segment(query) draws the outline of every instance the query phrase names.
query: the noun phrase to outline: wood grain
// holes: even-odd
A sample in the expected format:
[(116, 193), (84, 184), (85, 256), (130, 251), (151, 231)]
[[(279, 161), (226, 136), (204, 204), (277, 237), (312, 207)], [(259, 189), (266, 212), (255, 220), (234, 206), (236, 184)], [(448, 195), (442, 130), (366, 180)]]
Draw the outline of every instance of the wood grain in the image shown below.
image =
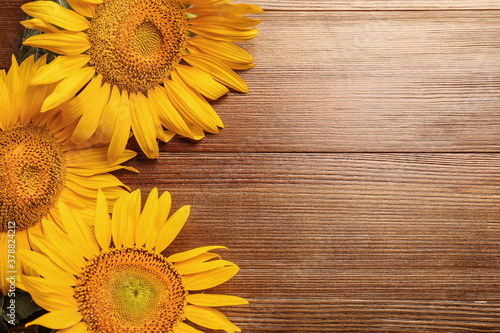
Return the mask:
[(166, 149), (179, 151), (206, 150), (210, 151), (311, 152), (399, 152), (500, 151), (500, 119), (497, 107), (500, 103), (498, 72), (500, 68), (500, 11), (456, 11), (432, 12), (328, 12), (314, 13), (306, 12), (268, 13), (260, 27), (261, 33), (255, 41), (241, 44), (255, 56), (256, 68), (240, 74), (248, 82), (250, 90), (248, 95), (232, 93), (213, 104), (227, 127), (219, 135), (207, 137), (206, 141), (194, 146), (176, 139)]
[(20, 8), (21, 5), (27, 1), (21, 0), (2, 0), (0, 4), (0, 69), (6, 69), (10, 67), (12, 55), (17, 55), (18, 52), (21, 45), (23, 28), (19, 22), (19, 21), (24, 20), (26, 16)]
[[(256, 68), (240, 73), (249, 85), (250, 94), (231, 93), (212, 103), (227, 127), (217, 135), (209, 135), (198, 144), (179, 138), (162, 145), (159, 160), (147, 160), (142, 153), (128, 164), (139, 168), (141, 173), (116, 172), (117, 176), (134, 189), (142, 188), (144, 199), (153, 186), (172, 193), (174, 209), (191, 203), (191, 217), (166, 254), (206, 245), (226, 245), (230, 250), (218, 252), (242, 268), (233, 280), (209, 292), (239, 295), (251, 300), (249, 306), (222, 309), (245, 332), (500, 332), (500, 157), (499, 74), (500, 52), (500, 5), (498, 1), (433, 0), (412, 1), (354, 0), (346, 1), (326, 0), (238, 0), (258, 4), (266, 10), (258, 39), (239, 44), (255, 56)], [(18, 7), (26, 0), (7, 0), (0, 3), (0, 68), (7, 68), (20, 43), (22, 30), (17, 22), (25, 17)], [(132, 139), (129, 148), (139, 149)]]
[(404, 11), (437, 10), (477, 10), (500, 9), (500, 3), (494, 0), (477, 0), (473, 1), (467, 0), (421, 0), (417, 1), (411, 0), (316, 0), (312, 1), (308, 0), (234, 0), (233, 3), (250, 3), (258, 5), (264, 9), (270, 11), (368, 11)]
[(500, 242), (500, 178), (498, 172), (500, 156), (495, 154), (291, 154), (170, 153), (161, 155), (157, 162), (136, 159), (132, 164), (142, 171), (139, 176), (121, 172), (119, 177), (129, 184), (140, 179), (142, 189), (158, 188), (172, 192), (175, 207), (192, 203), (191, 216), (181, 235), (169, 251), (173, 252), (207, 244), (224, 244), (231, 249), (223, 254), (240, 265), (241, 271), (232, 282), (220, 290), (245, 296), (251, 300), (250, 308), (234, 308), (229, 313), (245, 332), (325, 332), (355, 330), (374, 331), (476, 331), (500, 328)]
[[(500, 62), (500, 11), (470, 11), (368, 12), (285, 13), (268, 13), (260, 27), (261, 33), (257, 40), (241, 44), (255, 56), (257, 67), (239, 74), (249, 83), (250, 91), (248, 95), (233, 93), (213, 103), (227, 127), (218, 135), (210, 135), (201, 143), (196, 145), (177, 138), (164, 149), (168, 151), (218, 151), (349, 152), (390, 152), (416, 151), (443, 152), (451, 151), (464, 152), (487, 151), (496, 152), (500, 150), (500, 122), (496, 105), (500, 104), (497, 74)], [(309, 22), (300, 29), (295, 29), (302, 22)]]

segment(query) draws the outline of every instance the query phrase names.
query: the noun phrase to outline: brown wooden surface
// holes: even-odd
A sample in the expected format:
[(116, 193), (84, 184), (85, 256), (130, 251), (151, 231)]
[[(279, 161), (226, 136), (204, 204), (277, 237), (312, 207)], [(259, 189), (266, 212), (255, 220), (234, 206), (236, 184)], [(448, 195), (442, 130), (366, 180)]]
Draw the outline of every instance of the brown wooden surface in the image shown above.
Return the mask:
[[(141, 174), (117, 173), (124, 182), (147, 193), (154, 186), (172, 193), (175, 209), (186, 203), (193, 204), (190, 220), (170, 250), (177, 251), (209, 244), (224, 244), (230, 248), (223, 256), (241, 265), (241, 271), (232, 281), (214, 290), (249, 298), (251, 306), (227, 308), (224, 312), (246, 332), (344, 332), (348, 331), (419, 332), (500, 332), (500, 53), (500, 1), (435, 0), (415, 1), (253, 0), (267, 10), (258, 39), (241, 44), (255, 56), (257, 67), (241, 74), (251, 87), (248, 95), (232, 93), (213, 104), (227, 127), (217, 135), (211, 135), (197, 144), (179, 138), (163, 146), (158, 161), (147, 160), (142, 154), (130, 164), (141, 170)], [(3, 0), (0, 10), (0, 68), (7, 68), (23, 32), (15, 23), (24, 17), (16, 8), (23, 0)]]
[[(251, 3), (261, 6), (264, 10), (288, 11), (286, 10), (299, 11), (319, 11), (323, 10), (338, 11), (381, 11), (394, 10), (398, 11), (407, 10), (457, 10), (472, 9), (476, 10), (495, 9), (500, 9), (500, 3), (495, 0), (477, 0), (473, 1), (469, 0), (406, 0), (316, 0), (312, 1), (308, 0), (253, 0)], [(233, 3), (250, 3), (246, 0), (234, 0)]]

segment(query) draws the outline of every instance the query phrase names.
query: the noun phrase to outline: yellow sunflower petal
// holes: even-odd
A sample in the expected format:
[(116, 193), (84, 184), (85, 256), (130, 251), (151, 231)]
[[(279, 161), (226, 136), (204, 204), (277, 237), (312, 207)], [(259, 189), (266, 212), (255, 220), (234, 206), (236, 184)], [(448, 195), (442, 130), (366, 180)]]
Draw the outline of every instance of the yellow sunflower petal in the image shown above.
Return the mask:
[[(77, 144), (87, 141), (95, 132), (97, 130), (102, 113), (108, 102), (110, 95), (111, 86), (106, 81), (103, 86), (99, 87), (91, 99), (87, 100), (87, 107), (83, 111), (82, 116), (73, 132), (72, 141)], [(98, 80), (96, 77), (93, 81)]]
[(74, 197), (72, 191), (67, 188), (66, 188), (61, 191), (59, 199), (64, 202), (69, 203), (71, 207), (82, 208), (86, 207), (86, 204), (79, 198)]
[(14, 55), (12, 55), (11, 62), (11, 66), (7, 74), (6, 79), (6, 86), (9, 94), (10, 104), (10, 112), (8, 112), (5, 118), (6, 123), (3, 124), (6, 128), (10, 128), (15, 124), (19, 117), (23, 102), (21, 98), (23, 93), (22, 81), (20, 77), (20, 69), (16, 59)]
[[(216, 125), (211, 124), (210, 120), (206, 118), (202, 112), (198, 114), (196, 109), (198, 97), (192, 97), (190, 93), (185, 91), (182, 86), (177, 86), (171, 81), (166, 81), (164, 86), (167, 96), (172, 103), (186, 121), (186, 124), (190, 123), (194, 124), (203, 130), (212, 133), (218, 133), (218, 129)], [(193, 103), (195, 108), (192, 109)]]
[(139, 189), (131, 193), (120, 197), (114, 205), (113, 209), (111, 229), (113, 242), (116, 247), (127, 246), (132, 247), (134, 244), (134, 237), (133, 232), (135, 229), (135, 224), (140, 215), (141, 193), (140, 189)]
[(246, 17), (232, 13), (224, 12), (219, 15), (213, 15), (213, 13), (206, 15), (201, 15), (194, 18), (190, 20), (190, 23), (195, 26), (200, 26), (198, 25), (207, 26), (217, 26), (226, 25), (232, 28), (244, 29), (253, 27), (259, 24), (264, 20), (260, 19), (254, 19)]
[(59, 142), (64, 143), (63, 150), (67, 150), (68, 142), (66, 142), (70, 137), (72, 130), (74, 124), (72, 124), (68, 121), (56, 110), (56, 112), (47, 112), (40, 115), (39, 123), (45, 123), (46, 128), (50, 128), (51, 133), (56, 137)]
[[(85, 198), (90, 198), (92, 199), (96, 197), (97, 191), (98, 188), (92, 189), (90, 189), (82, 185), (72, 182), (67, 181), (66, 187), (70, 190), (74, 192), (72, 193), (80, 199)], [(121, 195), (125, 192), (120, 191)], [(104, 193), (105, 192), (103, 188), (102, 187)]]
[(116, 113), (114, 128), (109, 146), (108, 153), (108, 160), (112, 162), (118, 159), (125, 149), (130, 134), (132, 123), (131, 112), (130, 107), (130, 103), (125, 93), (124, 92), (121, 96), (115, 99), (111, 97), (108, 107), (113, 108)]
[(225, 331), (229, 333), (240, 332), (242, 331), (239, 328), (228, 320), (226, 316), (221, 312), (215, 309), (209, 307), (205, 307), (192, 305), (185, 306), (185, 314), (187, 319), (198, 325), (206, 327), (210, 329), (220, 329)]
[(186, 297), (186, 299), (189, 303), (194, 305), (212, 307), (227, 306), (242, 305), (249, 304), (248, 300), (235, 296), (227, 295), (205, 294), (191, 294)]
[(97, 93), (101, 88), (102, 78), (103, 76), (99, 75), (92, 78), (85, 88), (74, 98), (68, 102), (61, 106), (62, 111), (65, 118), (69, 120), (75, 120), (83, 115), (85, 111), (89, 109), (92, 105), (88, 101), (94, 98)]
[[(167, 221), (171, 206), (171, 196), (169, 192), (164, 192), (158, 200), (157, 209), (157, 213), (154, 220), (153, 230), (156, 233), (163, 224)], [(157, 234), (152, 234), (146, 241), (146, 248), (151, 251), (155, 247), (157, 238)]]
[[(41, 229), (39, 225), (35, 225), (28, 229), (21, 232), (16, 232), (16, 251), (21, 249), (38, 251), (37, 247), (31, 243), (30, 243), (28, 235), (33, 231), (38, 230), (36, 229)], [(22, 272), (25, 274), (29, 274), (34, 276), (38, 275), (36, 271), (27, 265), (26, 265), (21, 261), (16, 263), (18, 272)]]
[(217, 40), (228, 41), (244, 41), (253, 39), (258, 36), (259, 30), (258, 28), (245, 29), (239, 28), (235, 28), (228, 25), (219, 25), (212, 23), (203, 24), (199, 23), (201, 24), (194, 25), (190, 27), (190, 31), (202, 36), (213, 39)]
[(182, 117), (173, 105), (167, 96), (164, 88), (160, 86), (153, 90), (153, 89), (149, 91), (150, 96), (149, 97), (157, 106), (156, 110), (161, 121), (164, 126), (180, 135), (188, 137), (192, 137), (192, 134)]
[(89, 225), (83, 221), (76, 211), (71, 211), (63, 202), (59, 202), (59, 211), (66, 231), (73, 244), (77, 247), (84, 257), (90, 260), (93, 256), (98, 255), (100, 251), (96, 240)]
[(72, 309), (77, 312), (78, 306), (75, 299), (72, 296), (74, 292), (70, 290), (70, 293), (66, 294), (61, 293), (57, 290), (47, 290), (47, 285), (43, 281), (48, 279), (36, 278), (38, 277), (23, 276), (22, 279), (23, 284), (27, 289), (35, 302), (40, 306), (49, 311), (68, 310)]
[(67, 234), (63, 231), (61, 227), (52, 221), (51, 221), (47, 219), (42, 219), (41, 224), (42, 224), (43, 234), (46, 239), (52, 243), (60, 246), (64, 246), (68, 243), (65, 241), (69, 240)]
[(52, 329), (62, 329), (67, 328), (81, 321), (83, 317), (78, 311), (74, 310), (60, 310), (58, 311), (53, 311), (41, 316), (38, 318), (26, 324), (26, 326), (36, 325), (40, 325)]
[(47, 257), (43, 255), (38, 253), (25, 250), (18, 250), (17, 252), (19, 256), (24, 263), (36, 270), (39, 274), (48, 279), (53, 279), (51, 280), (56, 281), (62, 285), (71, 286), (76, 284), (76, 280), (74, 276), (64, 271), (57, 266)]
[[(264, 13), (264, 10), (260, 7), (255, 5), (249, 4), (225, 4), (223, 8), (229, 12), (231, 12), (240, 15), (242, 15)], [(229, 9), (226, 8), (231, 8)]]
[(204, 130), (211, 133), (218, 133), (218, 127), (223, 127), (222, 122), (211, 106), (201, 95), (185, 85), (185, 84), (176, 72), (171, 73), (173, 81), (164, 82), (167, 94), (172, 102), (186, 120), (200, 127)]
[(20, 121), (23, 126), (34, 120), (39, 113), (45, 99), (50, 94), (56, 85), (51, 84), (39, 86), (30, 85), (32, 79), (37, 71), (46, 64), (47, 54), (45, 54), (33, 63), (34, 56), (29, 57), (27, 60), (23, 61), (21, 68), (24, 70), (21, 76), (24, 76), (23, 85), (24, 86), (21, 99), (25, 102), (21, 104), (20, 115)]
[(95, 233), (96, 239), (101, 249), (106, 250), (109, 248), (111, 240), (111, 222), (110, 217), (108, 211), (108, 204), (106, 199), (101, 189), (99, 189), (97, 197), (96, 214)]
[[(59, 226), (60, 225), (55, 225), (54, 221), (42, 220), (43, 232), (44, 238), (54, 246), (59, 249), (59, 252), (63, 253), (65, 257), (66, 257), (77, 266), (81, 268), (85, 266), (85, 260), (81, 253), (75, 249), (74, 245), (68, 236)], [(54, 214), (60, 219), (60, 215), (58, 211)], [(79, 213), (82, 213), (83, 209), (79, 207)], [(61, 228), (63, 225), (62, 221), (60, 221)]]
[(124, 231), (123, 236), (123, 245), (126, 247), (133, 247), (135, 243), (135, 231), (137, 226), (137, 222), (139, 219), (141, 211), (141, 195), (140, 191), (134, 191), (127, 196), (127, 208), (125, 212), (127, 214), (126, 221), (123, 226)]
[(202, 290), (208, 289), (219, 285), (229, 280), (236, 275), (240, 268), (234, 264), (230, 266), (226, 266), (217, 268), (207, 271), (183, 276), (183, 281), (185, 286), (187, 290), (193, 291)]
[(212, 107), (199, 93), (187, 86), (185, 82), (180, 77), (177, 71), (171, 73), (172, 82), (173, 81), (175, 86), (179, 88), (182, 87), (186, 94), (191, 96), (191, 99), (189, 99), (189, 106), (192, 110), (196, 112), (198, 116), (201, 115), (208, 120), (211, 124), (221, 128), (225, 127), (224, 126), (221, 119)]
[[(68, 188), (66, 188), (67, 193), (65, 197), (66, 201), (61, 199), (61, 201), (65, 202), (70, 209), (77, 210), (85, 221), (91, 225), (95, 222), (95, 195), (90, 198), (88, 197), (82, 196), (76, 193)], [(53, 215), (59, 212), (52, 212)], [(63, 225), (61, 220), (60, 226)]]
[(225, 260), (214, 260), (206, 262), (198, 263), (193, 262), (189, 264), (181, 265), (176, 266), (181, 274), (185, 275), (190, 274), (194, 274), (208, 271), (217, 268), (230, 266), (234, 265), (233, 263)]
[(100, 4), (104, 2), (104, 0), (81, 0), (84, 1), (86, 3), (96, 5)]
[(81, 32), (68, 32), (60, 31), (62, 32), (55, 33), (41, 34), (30, 37), (23, 42), (24, 45), (35, 47), (43, 48), (56, 53), (69, 56), (77, 55), (86, 51), (91, 47), (90, 43), (86, 34)]
[(24, 94), (30, 82), (31, 78), (36, 70), (36, 68), (34, 60), (34, 55), (31, 55), (24, 61), (20, 64), (19, 69), (19, 74), (18, 72), (19, 77), (21, 92), (21, 94)]
[(214, 249), (227, 249), (226, 247), (222, 246), (205, 246), (182, 252), (169, 256), (167, 259), (172, 262), (176, 262), (188, 260), (197, 256), (203, 253), (210, 251)]
[(125, 194), (129, 192), (121, 188), (112, 187), (110, 188), (102, 188), (102, 190), (106, 197), (109, 202), (115, 202), (119, 198)]
[(115, 86), (112, 86), (110, 96), (106, 106), (103, 111), (99, 123), (97, 132), (99, 136), (100, 142), (110, 142), (112, 137), (113, 132), (115, 128), (117, 116), (117, 110), (119, 105), (120, 93), (119, 89)]
[(54, 2), (50, 1), (37, 1), (27, 3), (21, 6), (21, 8), (24, 12), (33, 17), (70, 31), (82, 31), (90, 28), (90, 24), (88, 20), (83, 17), (72, 10), (65, 8)]
[(159, 198), (157, 215), (156, 217), (156, 221), (155, 228), (157, 228), (161, 225), (166, 222), (170, 213), (171, 205), (171, 194), (168, 192), (164, 192)]
[(65, 257), (64, 252), (60, 252), (58, 248), (53, 244), (47, 241), (43, 236), (39, 235), (32, 234), (30, 238), (30, 242), (40, 251), (47, 255), (57, 265), (67, 272), (76, 275), (79, 273), (80, 269), (79, 265), (75, 262), (71, 260), (66, 256)]
[(176, 69), (180, 76), (186, 83), (186, 84), (206, 97), (210, 99), (215, 100), (221, 97), (229, 91), (225, 86), (221, 84), (216, 81), (207, 73), (203, 71), (193, 67), (178, 65)]
[[(253, 58), (250, 62), (235, 59), (231, 57), (230, 52), (225, 55), (214, 52), (212, 52), (212, 49), (202, 49), (197, 46), (192, 45), (188, 45), (187, 48), (191, 54), (197, 54), (202, 55), (207, 54), (212, 56), (218, 59), (225, 64), (230, 68), (234, 70), (247, 70), (256, 66), (253, 62)], [(227, 43), (233, 45), (229, 42), (218, 42), (221, 43)], [(216, 47), (219, 45), (213, 45)], [(196, 37), (201, 37), (200, 35)], [(217, 41), (212, 41), (215, 42)]]
[(203, 333), (202, 331), (198, 330), (193, 327), (186, 324), (182, 322), (180, 322), (173, 330), (174, 333)]
[[(36, 292), (53, 294), (53, 295), (58, 297), (67, 298), (67, 302), (70, 302), (74, 301), (73, 295), (74, 291), (73, 287), (59, 284), (55, 281), (48, 279), (35, 276), (20, 275), (20, 281), (22, 281), (23, 286), (30, 285), (30, 289), (35, 290)], [(24, 283), (26, 280), (30, 280), (28, 282)], [(26, 290), (26, 288), (22, 290)]]
[[(0, 290), (3, 295), (6, 295), (10, 292), (8, 292), (10, 284), (6, 279), (10, 277), (10, 273), (11, 269), (8, 264), (8, 251), (5, 249), (8, 249), (8, 241), (9, 237), (7, 232), (2, 232), (0, 235), (0, 247), (5, 250), (0, 251), (0, 265), (1, 269), (0, 274)], [(11, 270), (15, 272), (15, 267)]]
[(102, 169), (121, 164), (131, 159), (137, 155), (137, 153), (131, 150), (126, 150), (118, 156), (117, 160), (113, 162), (106, 161), (107, 152), (107, 148), (97, 148), (78, 150), (73, 150), (66, 152), (67, 167), (76, 168), (81, 168), (94, 170), (95, 169)]
[(48, 23), (39, 19), (35, 18), (19, 22), (26, 28), (29, 29), (36, 29), (41, 31), (45, 33), (58, 33), (59, 29)]
[(93, 169), (71, 168), (67, 168), (66, 170), (76, 175), (84, 177), (89, 177), (94, 176), (101, 173), (105, 173), (112, 172), (118, 170), (125, 170), (130, 171), (135, 173), (139, 173), (139, 172), (136, 168), (120, 165), (115, 165), (117, 166), (112, 166), (101, 169)]
[(126, 194), (117, 200), (113, 207), (112, 217), (111, 222), (111, 231), (112, 241), (115, 247), (118, 248), (123, 246), (123, 240), (125, 232), (124, 227), (127, 219), (126, 212)]
[(9, 93), (6, 84), (3, 80), (0, 80), (0, 129), (5, 130), (8, 128), (9, 118), (11, 117), (11, 113)]
[(217, 41), (205, 38), (201, 36), (197, 36), (192, 38), (188, 39), (188, 45), (187, 47), (189, 51), (191, 45), (206, 53), (210, 54), (222, 60), (224, 60), (241, 63), (252, 63), (254, 59), (248, 52), (230, 42), (222, 41)]
[(166, 143), (170, 141), (176, 134), (177, 133), (167, 130), (163, 130), (157, 134), (158, 139)]
[(228, 61), (226, 60), (222, 60), (227, 66), (234, 70), (247, 70), (252, 68), (255, 67), (255, 64), (251, 63), (241, 63)]
[(91, 66), (86, 68), (82, 68), (75, 72), (75, 74), (62, 80), (56, 87), (53, 93), (49, 96), (48, 96), (43, 104), (41, 112), (45, 112), (56, 107), (73, 98), (76, 93), (92, 78), (95, 73), (94, 69)]
[(34, 78), (32, 79), (31, 84), (45, 84), (57, 82), (65, 78), (65, 77), (72, 76), (88, 63), (91, 57), (87, 55), (76, 55), (74, 56), (60, 56), (58, 57), (47, 65), (39, 69), (36, 74)]
[(154, 159), (159, 157), (159, 148), (156, 139), (155, 125), (146, 103), (146, 98), (142, 93), (136, 94), (135, 93), (130, 95), (130, 100), (132, 104), (131, 115), (131, 123), (133, 132), (141, 149), (149, 158)]
[(83, 322), (80, 322), (76, 324), (65, 329), (63, 329), (56, 332), (58, 333), (83, 333), (88, 332), (87, 328), (88, 328), (87, 324)]
[[(67, 0), (68, 4), (78, 13), (82, 15), (90, 18), (94, 17), (95, 13), (95, 7), (96, 2), (92, 1), (80, 0)], [(99, 2), (102, 3), (102, 1)]]
[(223, 4), (231, 1), (233, 0), (181, 0), (181, 2), (182, 2), (198, 6), (205, 5), (214, 5)]
[(66, 174), (66, 180), (72, 182), (77, 185), (83, 184), (79, 186), (84, 186), (89, 189), (96, 189), (95, 194), (97, 194), (97, 189), (101, 188), (122, 186), (128, 189), (128, 186), (124, 185), (118, 178), (111, 174), (101, 174), (90, 177), (81, 177), (76, 175), (70, 174)]
[(153, 188), (148, 197), (138, 221), (135, 233), (135, 242), (137, 246), (141, 246), (145, 244), (154, 235), (156, 235), (155, 225), (155, 221), (158, 209), (158, 192), (157, 187)]
[(220, 255), (213, 253), (206, 252), (201, 254), (200, 254), (188, 260), (183, 261), (175, 262), (174, 266), (180, 271), (184, 271), (187, 267), (189, 267), (194, 264), (198, 264), (216, 258), (220, 259)]
[(144, 98), (145, 104), (149, 111), (149, 113), (153, 122), (156, 136), (158, 139), (164, 142), (169, 142), (176, 133), (168, 130), (164, 130), (162, 124), (158, 115), (159, 111), (157, 109), (158, 105), (152, 101), (149, 94), (148, 98)]
[(155, 250), (156, 253), (161, 253), (177, 236), (180, 231), (183, 227), (189, 215), (191, 206), (187, 205), (182, 207), (173, 214), (163, 226), (159, 231), (158, 236), (156, 243)]
[(208, 6), (206, 2), (202, 2), (197, 6), (189, 8), (188, 12), (193, 14), (198, 15), (205, 13), (213, 13), (215, 9), (215, 11), (225, 12), (240, 15), (255, 14), (264, 13), (264, 10), (260, 7), (255, 5), (249, 4), (242, 4), (224, 3), (216, 7), (209, 5)]
[(191, 66), (199, 68), (207, 72), (213, 76), (216, 80), (229, 87), (235, 90), (246, 93), (248, 92), (248, 87), (242, 78), (237, 75), (231, 68), (222, 62), (213, 57), (209, 55), (194, 54), (184, 55), (183, 59), (187, 61)]

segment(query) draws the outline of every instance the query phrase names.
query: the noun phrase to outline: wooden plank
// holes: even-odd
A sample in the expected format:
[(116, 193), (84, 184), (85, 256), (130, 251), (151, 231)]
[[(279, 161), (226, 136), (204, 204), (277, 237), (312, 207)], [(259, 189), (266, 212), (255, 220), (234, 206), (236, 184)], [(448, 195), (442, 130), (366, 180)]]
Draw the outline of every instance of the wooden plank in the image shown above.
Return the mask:
[[(143, 171), (138, 175), (125, 172), (117, 173), (124, 182), (147, 193), (154, 185), (173, 194), (174, 208), (193, 203), (191, 218), (168, 253), (210, 244), (226, 245), (232, 250), (219, 252), (243, 268), (232, 281), (211, 291), (248, 297), (252, 304), (223, 310), (245, 332), (423, 331), (440, 332), (491, 331), (499, 329), (500, 295), (498, 271), (500, 267), (499, 154), (344, 154), (340, 152), (499, 151), (498, 79), (499, 11), (392, 12), (396, 9), (500, 9), (497, 1), (314, 1), (255, 1), (268, 9), (259, 39), (241, 44), (255, 55), (257, 68), (241, 73), (252, 89), (249, 95), (232, 93), (214, 104), (228, 128), (196, 145), (177, 139), (162, 148), (162, 156), (155, 162), (142, 157), (129, 163)], [(2, 1), (0, 40), (2, 69), (10, 65), (10, 54), (16, 50), (21, 37), (18, 23), (24, 16), (17, 6), (21, 1)], [(339, 10), (386, 10), (382, 12), (339, 12)]]
[(500, 126), (498, 76), (500, 61), (500, 11), (448, 11), (444, 12), (360, 12), (268, 13), (260, 26), (261, 32), (258, 38), (242, 45), (255, 56), (256, 68), (240, 73), (250, 86), (249, 95), (232, 93), (213, 104), (227, 127), (218, 135), (211, 135), (195, 146), (182, 140), (174, 140), (165, 150), (232, 151), (333, 152), (386, 152), (421, 151), (448, 152), (500, 151)]
[(6, 69), (10, 67), (12, 54), (17, 55), (18, 52), (21, 45), (23, 28), (19, 21), (24, 20), (26, 16), (20, 8), (21, 5), (27, 1), (21, 0), (2, 0), (0, 7), (0, 69)]
[[(244, 151), (323, 152), (370, 151), (385, 152), (422, 151), (447, 152), (500, 151), (500, 118), (497, 110), (500, 100), (496, 74), (500, 63), (500, 54), (497, 50), (500, 43), (500, 11), (380, 12), (268, 13), (262, 26), (260, 35), (256, 40), (241, 44), (255, 56), (257, 68), (240, 73), (250, 86), (249, 95), (233, 93), (213, 103), (227, 127), (218, 135), (210, 135), (198, 145), (178, 139), (163, 147), (164, 151)], [(4, 58), (3, 69), (7, 67), (11, 59), (2, 52)]]
[(478, 0), (474, 1), (468, 0), (421, 0), (419, 1), (409, 0), (317, 0), (313, 1), (307, 0), (234, 0), (233, 3), (249, 3), (261, 6), (264, 9), (270, 11), (356, 11), (375, 10), (375, 11), (384, 10), (475, 10), (500, 9), (500, 2), (493, 0)]
[(356, 154), (162, 153), (157, 162), (139, 158), (131, 162), (143, 172), (139, 176), (120, 171), (119, 176), (127, 184), (141, 184), (145, 196), (153, 186), (172, 193), (174, 210), (185, 204), (192, 204), (192, 213), (183, 231), (170, 249), (170, 253), (208, 244), (226, 245), (231, 251), (223, 251), (224, 257), (237, 263), (242, 269), (233, 281), (212, 291), (242, 295), (251, 301), (250, 307), (232, 308), (225, 310), (244, 332), (324, 332), (358, 330), (363, 331), (408, 331), (457, 332), (486, 330), (500, 327), (500, 293), (498, 271), (500, 267), (500, 180), (498, 176), (499, 154)]

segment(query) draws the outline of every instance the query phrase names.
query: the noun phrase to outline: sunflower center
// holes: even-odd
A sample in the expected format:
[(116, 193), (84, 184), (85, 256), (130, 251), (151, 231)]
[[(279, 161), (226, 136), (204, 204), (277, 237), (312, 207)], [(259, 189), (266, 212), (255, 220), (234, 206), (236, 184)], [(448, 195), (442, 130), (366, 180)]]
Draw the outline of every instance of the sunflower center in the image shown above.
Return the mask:
[(6, 232), (9, 221), (15, 222), (17, 230), (23, 230), (37, 223), (48, 214), (50, 208), (54, 206), (64, 185), (66, 171), (65, 164), (65, 157), (60, 144), (45, 127), (30, 124), (26, 126), (19, 126), (0, 132), (0, 232)]
[(102, 253), (89, 262), (87, 266), (78, 278), (78, 283), (75, 289), (75, 296), (84, 320), (92, 332), (130, 333), (135, 332), (173, 332), (174, 327), (185, 318), (184, 314), (187, 292), (182, 283), (182, 278), (174, 266), (163, 256), (138, 248), (121, 248)]
[(159, 31), (151, 21), (145, 21), (137, 27), (135, 32), (133, 36), (134, 39), (132, 43), (135, 52), (140, 55), (144, 57), (153, 56), (160, 51), (161, 47), (161, 31)]
[(185, 49), (185, 44), (188, 34), (188, 21), (184, 7), (178, 0), (107, 0), (97, 6), (95, 16), (91, 22), (91, 26), (87, 33), (92, 47), (87, 51), (91, 57), (90, 62), (106, 81), (128, 92), (145, 91), (163, 82), (174, 68), (180, 61)]

